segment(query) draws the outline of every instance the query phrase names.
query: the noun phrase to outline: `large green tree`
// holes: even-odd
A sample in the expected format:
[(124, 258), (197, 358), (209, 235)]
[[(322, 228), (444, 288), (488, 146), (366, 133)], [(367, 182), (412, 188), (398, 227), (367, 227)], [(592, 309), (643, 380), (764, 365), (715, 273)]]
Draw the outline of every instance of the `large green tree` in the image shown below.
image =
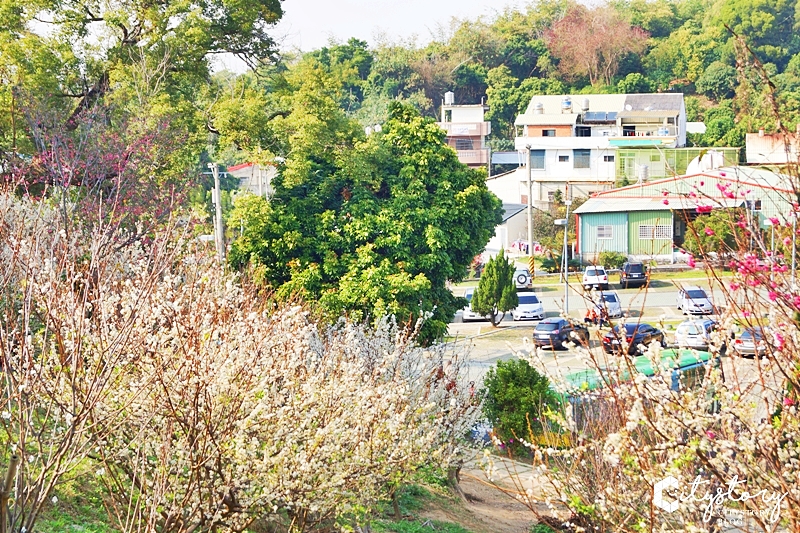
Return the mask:
[(454, 151), (444, 144), (444, 133), (431, 119), (425, 119), (408, 106), (393, 102), (382, 131), (365, 138), (359, 124), (347, 119), (336, 105), (336, 94), (325, 94), (324, 75), (316, 86), (302, 86), (291, 98), (301, 98), (305, 106), (294, 106), (291, 114), (280, 121), (286, 131), (288, 154), (273, 185), (276, 190), (270, 206), (247, 205), (247, 212), (231, 214), (232, 219), (241, 220), (244, 238), (233, 242), (230, 258), (234, 268), (251, 267), (261, 280), (284, 298), (299, 296), (309, 302), (317, 302), (333, 319), (344, 314), (360, 320), (376, 320), (390, 313), (400, 321), (410, 323), (427, 314), (421, 337), (427, 342), (443, 335), (449, 321), (463, 302), (446, 289), (447, 280), (462, 280), (474, 256), (482, 250), (501, 218), (500, 201), (487, 190), (482, 174), (459, 163)]

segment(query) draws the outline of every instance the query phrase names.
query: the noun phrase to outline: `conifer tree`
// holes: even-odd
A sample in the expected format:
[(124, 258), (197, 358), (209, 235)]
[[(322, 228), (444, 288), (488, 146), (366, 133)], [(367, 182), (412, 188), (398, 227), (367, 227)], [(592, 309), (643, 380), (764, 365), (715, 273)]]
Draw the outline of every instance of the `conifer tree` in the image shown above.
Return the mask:
[(493, 326), (497, 326), (502, 321), (506, 312), (517, 307), (519, 302), (513, 277), (514, 271), (514, 265), (506, 259), (502, 250), (498, 255), (490, 259), (485, 268), (471, 302), (472, 309), (477, 313), (489, 316)]

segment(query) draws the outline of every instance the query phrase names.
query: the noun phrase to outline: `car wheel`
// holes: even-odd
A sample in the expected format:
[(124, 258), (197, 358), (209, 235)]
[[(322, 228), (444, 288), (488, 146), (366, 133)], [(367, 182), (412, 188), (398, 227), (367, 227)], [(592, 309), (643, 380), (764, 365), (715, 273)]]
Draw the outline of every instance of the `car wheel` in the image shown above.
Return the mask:
[(662, 336), (660, 343), (662, 348), (667, 348), (667, 344), (666, 339)]

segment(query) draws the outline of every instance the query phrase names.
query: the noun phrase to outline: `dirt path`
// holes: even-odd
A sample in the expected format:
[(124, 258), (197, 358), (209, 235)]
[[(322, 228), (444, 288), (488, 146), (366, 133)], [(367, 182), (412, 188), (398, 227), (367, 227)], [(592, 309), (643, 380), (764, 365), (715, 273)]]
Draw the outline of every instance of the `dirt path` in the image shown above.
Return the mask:
[[(474, 533), (528, 533), (536, 520), (535, 514), (525, 505), (487, 482), (484, 472), (474, 465), (466, 465), (461, 473), (459, 485), (467, 501), (449, 507), (439, 506), (427, 509), (422, 514), (425, 518), (456, 523)], [(500, 466), (500, 474), (497, 484), (513, 490), (513, 484), (508, 482)], [(520, 464), (519, 467), (526, 469), (526, 465)]]

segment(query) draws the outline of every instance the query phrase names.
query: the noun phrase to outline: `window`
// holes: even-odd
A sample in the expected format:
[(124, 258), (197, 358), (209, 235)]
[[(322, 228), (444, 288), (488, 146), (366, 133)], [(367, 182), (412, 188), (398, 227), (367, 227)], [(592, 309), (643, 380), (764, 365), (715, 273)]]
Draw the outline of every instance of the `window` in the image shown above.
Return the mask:
[(615, 156), (613, 155), (604, 155), (604, 162), (611, 163), (613, 163), (615, 160)]
[(531, 150), (531, 169), (545, 169), (545, 150)]
[(574, 161), (574, 168), (590, 168), (590, 157), (591, 151), (588, 149), (573, 149)]
[(558, 157), (558, 161), (561, 162), (569, 162), (569, 156), (567, 155), (559, 155)]
[(597, 227), (597, 239), (612, 239), (612, 230), (613, 226), (609, 225), (601, 225)]
[(556, 135), (555, 129), (545, 129), (543, 130), (542, 131), (542, 136), (545, 137), (555, 137)]
[(650, 161), (653, 162), (659, 162), (661, 159), (660, 154), (651, 154), (650, 157)]
[(444, 114), (445, 114), (444, 118), (444, 122), (452, 122), (452, 110), (445, 110)]
[(748, 210), (753, 211), (761, 211), (762, 209), (762, 201), (760, 200), (747, 200), (747, 206)]
[(576, 126), (576, 137), (591, 137), (591, 127), (583, 126)]
[(555, 199), (555, 191), (550, 191), (547, 193), (548, 197), (548, 201), (551, 203), (553, 203)]
[(639, 225), (638, 231), (639, 239), (646, 240), (672, 240), (672, 225)]
[(473, 148), (473, 143), (471, 139), (456, 139), (456, 150), (472, 150)]
[(667, 124), (671, 125), (675, 125), (675, 118), (673, 117), (668, 117), (667, 120)]

